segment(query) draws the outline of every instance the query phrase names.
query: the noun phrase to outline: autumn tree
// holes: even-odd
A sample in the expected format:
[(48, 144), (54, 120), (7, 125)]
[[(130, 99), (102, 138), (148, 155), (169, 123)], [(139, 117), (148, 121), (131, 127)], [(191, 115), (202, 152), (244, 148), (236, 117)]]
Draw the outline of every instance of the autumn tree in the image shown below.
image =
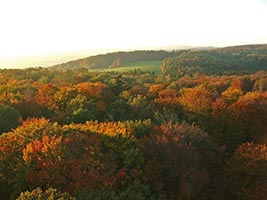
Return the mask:
[(233, 155), (229, 162), (229, 181), (228, 188), (234, 198), (239, 199), (253, 199), (257, 200), (264, 199), (267, 194), (267, 178), (266, 174), (267, 166), (267, 148), (265, 144), (259, 145), (252, 143), (245, 143), (240, 145)]
[(203, 116), (208, 114), (208, 111), (209, 113), (211, 109), (212, 97), (211, 93), (209, 91), (202, 87), (198, 87), (194, 88), (186, 88), (181, 91), (182, 94), (178, 101), (184, 108), (186, 110), (189, 112), (195, 113)]
[(4, 134), (0, 136), (0, 183), (0, 192), (1, 196), (7, 198), (7, 199), (11, 196), (17, 195), (21, 192), (27, 190), (29, 186), (26, 180), (26, 168), (25, 163), (23, 159), (23, 150), (27, 145), (31, 141), (40, 139), (45, 136), (47, 137), (49, 136), (56, 135), (60, 133), (59, 127), (55, 124), (50, 123), (48, 120), (42, 119), (33, 119), (25, 121), (22, 125), (10, 132)]
[(207, 141), (207, 134), (200, 129), (194, 126), (177, 124), (174, 125), (169, 123), (170, 124), (164, 124), (159, 127), (157, 134), (151, 134), (150, 137), (144, 138), (143, 143), (143, 148), (146, 164), (144, 168), (145, 172), (144, 177), (144, 181), (148, 182), (152, 186), (155, 191), (161, 191), (167, 194), (169, 199), (175, 199), (178, 197), (182, 199), (196, 199), (209, 181), (209, 177), (207, 169), (201, 163), (203, 162), (201, 153)]
[(17, 200), (22, 200), (37, 199), (41, 199), (58, 200), (75, 200), (75, 198), (70, 196), (69, 194), (60, 192), (55, 189), (51, 188), (51, 187), (44, 191), (41, 188), (37, 187), (37, 188), (31, 191), (26, 191), (21, 193)]

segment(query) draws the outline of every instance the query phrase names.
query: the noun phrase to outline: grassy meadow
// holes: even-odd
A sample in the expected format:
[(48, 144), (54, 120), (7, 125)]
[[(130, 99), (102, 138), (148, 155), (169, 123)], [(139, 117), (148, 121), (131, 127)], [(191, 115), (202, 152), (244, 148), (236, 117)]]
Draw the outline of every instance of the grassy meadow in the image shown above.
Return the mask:
[[(126, 63), (121, 66), (123, 67), (112, 68), (100, 70), (101, 71), (111, 71), (122, 72), (126, 72), (134, 70), (138, 70), (139, 69), (143, 71), (149, 71), (153, 72), (157, 75), (163, 74), (162, 73), (160, 69), (160, 66), (162, 62), (163, 61), (145, 61), (143, 62), (136, 62)], [(97, 71), (99, 71), (98, 69)]]

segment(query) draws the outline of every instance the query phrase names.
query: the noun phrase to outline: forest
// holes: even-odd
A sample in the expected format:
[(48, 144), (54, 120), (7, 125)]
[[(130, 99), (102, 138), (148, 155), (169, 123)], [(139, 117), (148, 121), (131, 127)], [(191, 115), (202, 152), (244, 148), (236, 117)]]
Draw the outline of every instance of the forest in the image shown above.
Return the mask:
[(260, 70), (266, 70), (267, 56), (267, 47), (266, 43), (261, 45), (250, 45), (236, 46), (206, 50), (194, 51), (196, 50), (188, 50), (178, 51), (176, 56), (171, 58), (166, 58), (161, 65), (161, 69), (164, 75), (168, 75), (174, 77), (181, 77), (185, 75), (191, 75), (195, 73), (204, 73), (208, 75), (228, 75), (243, 74), (252, 73), (256, 72)]
[[(0, 197), (4, 199), (14, 199), (25, 200), (29, 199), (116, 200), (147, 200), (229, 200), (263, 200), (267, 195), (267, 76), (266, 45), (234, 47), (203, 51), (183, 51), (175, 52), (177, 56), (163, 61), (163, 66), (170, 61), (182, 63), (178, 58), (183, 57), (186, 61), (191, 56), (192, 63), (190, 73), (180, 73), (183, 67), (177, 64), (173, 74), (169, 74), (166, 68), (163, 75), (156, 75), (147, 71), (137, 70), (122, 73), (116, 72), (93, 72), (86, 68), (70, 68), (63, 70), (53, 68), (0, 69)], [(226, 65), (213, 65), (217, 71), (211, 73), (210, 57), (224, 61)], [(240, 73), (229, 73), (228, 64), (232, 66), (231, 71), (240, 69)], [(206, 65), (200, 65), (207, 53)], [(195, 62), (199, 62), (199, 67), (194, 68)]]

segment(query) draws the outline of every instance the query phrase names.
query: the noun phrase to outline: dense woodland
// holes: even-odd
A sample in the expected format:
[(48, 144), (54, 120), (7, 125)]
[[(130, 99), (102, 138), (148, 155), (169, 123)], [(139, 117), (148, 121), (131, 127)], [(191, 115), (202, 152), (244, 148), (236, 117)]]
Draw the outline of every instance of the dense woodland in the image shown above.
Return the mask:
[[(175, 76), (160, 76), (137, 70), (125, 73), (107, 72), (91, 72), (87, 69), (77, 69), (60, 71), (48, 68), (30, 68), (25, 70), (12, 69), (0, 70), (0, 193), (2, 199), (59, 199), (88, 199), (96, 200), (105, 199), (118, 200), (122, 199), (181, 200), (223, 200), (227, 199), (262, 200), (267, 196), (267, 72), (261, 71), (240, 75), (220, 75), (216, 74), (206, 75), (199, 72)], [(267, 70), (266, 52), (265, 57), (254, 59), (262, 62)], [(229, 51), (222, 48), (222, 52)]]
[(243, 74), (252, 73), (256, 72), (260, 70), (266, 70), (267, 56), (267, 45), (266, 44), (262, 45), (255, 45), (237, 46), (207, 50), (203, 50), (199, 51), (188, 50), (178, 51), (176, 57), (170, 58), (165, 59), (162, 64), (161, 69), (163, 74), (172, 76), (173, 77), (181, 77), (185, 75), (191, 75), (195, 73), (204, 73), (208, 75), (228, 75)]

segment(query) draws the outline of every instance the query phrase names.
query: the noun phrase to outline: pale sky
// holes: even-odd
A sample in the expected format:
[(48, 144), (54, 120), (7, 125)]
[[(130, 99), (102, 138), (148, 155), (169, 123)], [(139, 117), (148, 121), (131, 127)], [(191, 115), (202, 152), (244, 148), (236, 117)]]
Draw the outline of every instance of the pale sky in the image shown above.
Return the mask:
[(14, 60), (25, 57), (57, 54), (66, 52), (70, 52), (99, 49), (137, 49), (145, 47), (176, 45), (205, 46), (223, 46), (243, 44), (263, 43), (267, 43), (267, 0), (0, 0), (0, 62), (6, 60)]

